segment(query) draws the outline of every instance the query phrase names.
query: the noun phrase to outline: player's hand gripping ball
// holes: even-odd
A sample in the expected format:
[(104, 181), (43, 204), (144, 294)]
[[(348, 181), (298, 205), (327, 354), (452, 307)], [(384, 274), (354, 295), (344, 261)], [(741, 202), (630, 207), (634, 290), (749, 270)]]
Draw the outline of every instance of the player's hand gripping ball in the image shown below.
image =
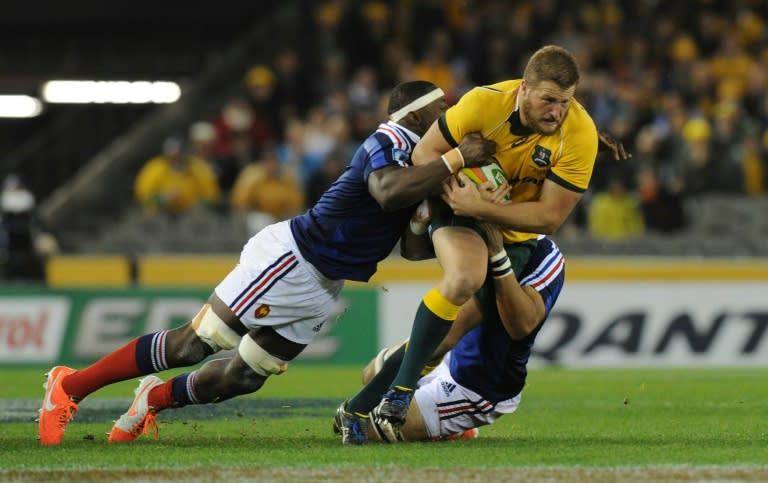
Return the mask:
[[(490, 192), (494, 192), (499, 189), (508, 185), (508, 181), (506, 175), (503, 170), (498, 164), (492, 162), (489, 164), (478, 167), (465, 167), (459, 171), (466, 176), (477, 185), (482, 185), (487, 183), (486, 190)], [(508, 193), (503, 197), (503, 201), (507, 202), (511, 200), (511, 195)]]

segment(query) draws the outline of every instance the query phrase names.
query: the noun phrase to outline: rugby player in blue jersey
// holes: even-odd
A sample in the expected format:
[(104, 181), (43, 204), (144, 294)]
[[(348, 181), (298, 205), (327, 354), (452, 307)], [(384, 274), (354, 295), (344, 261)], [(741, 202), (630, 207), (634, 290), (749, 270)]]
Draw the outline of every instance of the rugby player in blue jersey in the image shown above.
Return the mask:
[[(465, 304), (448, 334), (437, 349), (433, 364), (438, 366), (419, 379), (405, 422), (402, 426), (392, 425), (387, 419), (374, 417), (362, 427), (367, 431), (367, 440), (389, 442), (472, 438), (477, 436), (477, 428), (495, 422), (500, 416), (516, 411), (527, 376), (527, 365), (535, 339), (557, 299), (564, 283), (564, 258), (555, 243), (549, 238), (541, 237), (521, 273), (515, 274), (510, 267), (495, 262), (493, 255), (489, 261), (489, 283), (481, 290), (491, 290), (496, 301), (496, 310), (482, 313), (475, 297)], [(374, 378), (385, 379), (384, 386), (394, 377), (404, 356), (406, 343), (382, 350), (364, 370), (363, 381), (367, 383)], [(494, 225), (480, 224), (491, 254), (504, 254), (501, 231)], [(339, 432), (338, 414), (334, 427)]]
[(155, 414), (163, 409), (217, 402), (258, 390), (270, 375), (282, 373), (328, 321), (345, 280), (366, 281), (375, 273), (378, 263), (390, 254), (406, 228), (416, 205), (428, 194), (440, 191), (443, 181), (463, 167), (486, 163), (496, 146), (475, 133), (467, 135), (450, 155), (413, 167), (410, 156), (420, 137), (448, 107), (442, 90), (427, 81), (413, 81), (398, 85), (391, 92), (388, 109), (390, 118), (363, 142), (343, 174), (305, 214), (269, 226), (252, 237), (243, 248), (239, 263), (219, 284), (194, 319), (179, 328), (142, 335), (81, 371), (58, 365), (49, 372), (39, 422), (40, 444), (58, 445), (81, 400), (98, 389), (112, 383), (173, 368), (190, 366), (221, 350), (236, 349), (231, 357), (211, 360), (198, 369), (164, 381), (151, 374), (140, 381), (131, 408), (116, 421), (109, 435), (109, 442), (129, 442), (152, 429), (156, 434)]

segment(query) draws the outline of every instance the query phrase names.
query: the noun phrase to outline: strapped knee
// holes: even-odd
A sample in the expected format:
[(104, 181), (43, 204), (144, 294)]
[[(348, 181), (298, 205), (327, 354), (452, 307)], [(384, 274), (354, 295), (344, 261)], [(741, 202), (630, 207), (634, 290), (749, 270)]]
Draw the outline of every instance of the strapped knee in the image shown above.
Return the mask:
[(287, 361), (282, 360), (270, 354), (262, 348), (249, 336), (243, 336), (238, 347), (238, 353), (246, 364), (257, 373), (263, 376), (269, 376), (273, 374), (279, 375), (286, 371), (288, 366)]
[(200, 339), (207, 344), (216, 352), (235, 348), (241, 337), (232, 329), (217, 315), (213, 311), (210, 304), (206, 303), (192, 321), (192, 326), (195, 332)]

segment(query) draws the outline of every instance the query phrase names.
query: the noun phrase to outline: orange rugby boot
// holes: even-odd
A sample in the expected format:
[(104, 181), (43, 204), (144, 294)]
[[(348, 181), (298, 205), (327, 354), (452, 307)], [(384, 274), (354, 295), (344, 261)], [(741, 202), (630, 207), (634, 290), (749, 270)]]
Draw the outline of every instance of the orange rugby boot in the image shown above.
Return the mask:
[(143, 434), (153, 432), (155, 439), (158, 437), (158, 430), (156, 420), (156, 412), (148, 403), (149, 392), (155, 387), (164, 383), (161, 379), (153, 375), (149, 375), (141, 380), (139, 385), (135, 392), (135, 398), (129, 410), (120, 417), (115, 423), (108, 437), (109, 442), (118, 443), (131, 442)]
[(61, 385), (62, 379), (77, 370), (64, 366), (55, 366), (46, 374), (47, 380), (43, 386), (46, 390), (41, 409), (39, 411), (39, 440), (42, 445), (57, 445), (61, 443), (66, 427), (77, 413), (78, 405), (63, 389)]

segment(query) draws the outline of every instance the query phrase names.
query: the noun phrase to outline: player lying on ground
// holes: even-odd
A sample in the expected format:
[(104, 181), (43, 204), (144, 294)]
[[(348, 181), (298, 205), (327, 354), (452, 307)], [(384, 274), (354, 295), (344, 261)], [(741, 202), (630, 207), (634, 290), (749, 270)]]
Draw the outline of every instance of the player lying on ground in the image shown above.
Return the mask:
[[(486, 285), (483, 290), (490, 290), (496, 302), (496, 310), (482, 312), (476, 297), (463, 306), (456, 321), (436, 352), (437, 367), (419, 379), (404, 425), (392, 425), (388, 420), (371, 415), (370, 425), (366, 419), (353, 418), (369, 440), (386, 442), (449, 439), (476, 435), (475, 429), (494, 422), (503, 415), (514, 412), (519, 405), (527, 374), (527, 364), (534, 341), (556, 301), (564, 284), (564, 258), (555, 243), (549, 238), (541, 237), (523, 270), (518, 274), (514, 273), (504, 251), (501, 232), (495, 225), (481, 224), (490, 252), (489, 267), (492, 283)], [(393, 378), (406, 351), (407, 342), (384, 350), (364, 369), (363, 380), (365, 384), (378, 377), (380, 386)], [(337, 412), (333, 429), (344, 438), (349, 424), (350, 415), (342, 405)]]
[(237, 349), (232, 357), (210, 360), (200, 368), (165, 381), (151, 374), (140, 382), (131, 408), (116, 421), (109, 435), (109, 442), (128, 442), (151, 429), (156, 432), (155, 415), (161, 410), (195, 404), (218, 402), (259, 390), (270, 375), (281, 374), (329, 320), (345, 280), (368, 281), (380, 261), (389, 256), (411, 218), (415, 206), (428, 194), (439, 190), (444, 180), (463, 167), (484, 164), (496, 147), (478, 135), (465, 136), (450, 163), (438, 156), (434, 162), (412, 167), (410, 156), (417, 142), (435, 120), (447, 109), (444, 93), (431, 82), (415, 81), (397, 85), (391, 93), (388, 110), (390, 121), (382, 124), (365, 140), (342, 175), (304, 215), (268, 226), (252, 237), (244, 247), (238, 264), (220, 283), (195, 318), (181, 327), (143, 335), (80, 371), (60, 365), (49, 371), (39, 422), (39, 438), (42, 445), (59, 445), (79, 403), (88, 395), (106, 385), (172, 368), (192, 366), (220, 350)]

